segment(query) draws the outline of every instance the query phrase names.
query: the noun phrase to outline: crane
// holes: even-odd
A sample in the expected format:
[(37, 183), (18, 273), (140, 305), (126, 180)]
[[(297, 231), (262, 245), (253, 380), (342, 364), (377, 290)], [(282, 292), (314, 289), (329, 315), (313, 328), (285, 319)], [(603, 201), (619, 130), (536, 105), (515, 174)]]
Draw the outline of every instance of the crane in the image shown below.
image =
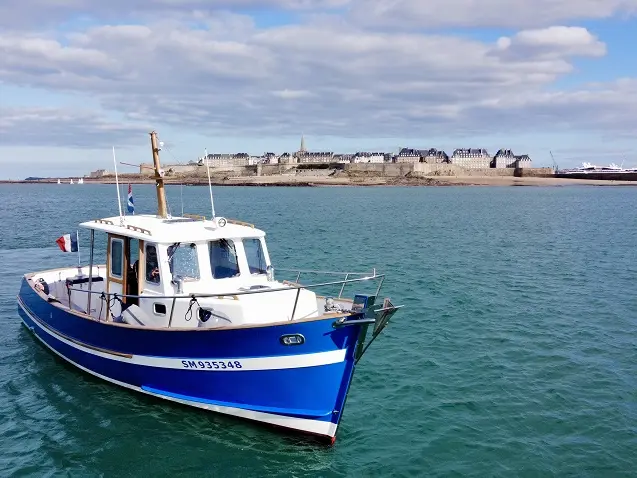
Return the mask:
[(134, 164), (120, 161), (120, 164), (137, 167), (138, 168), (143, 168), (147, 169), (154, 170), (154, 168), (150, 166), (148, 166), (141, 164)]

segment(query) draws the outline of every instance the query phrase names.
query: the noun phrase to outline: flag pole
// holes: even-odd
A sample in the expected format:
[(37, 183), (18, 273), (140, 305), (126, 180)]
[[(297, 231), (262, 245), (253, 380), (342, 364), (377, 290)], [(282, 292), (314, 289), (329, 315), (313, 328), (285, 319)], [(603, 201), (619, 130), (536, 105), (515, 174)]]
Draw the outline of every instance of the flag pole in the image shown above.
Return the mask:
[(127, 203), (127, 211), (132, 214), (134, 215), (135, 214), (134, 209), (134, 202), (131, 183), (129, 182), (128, 186)]

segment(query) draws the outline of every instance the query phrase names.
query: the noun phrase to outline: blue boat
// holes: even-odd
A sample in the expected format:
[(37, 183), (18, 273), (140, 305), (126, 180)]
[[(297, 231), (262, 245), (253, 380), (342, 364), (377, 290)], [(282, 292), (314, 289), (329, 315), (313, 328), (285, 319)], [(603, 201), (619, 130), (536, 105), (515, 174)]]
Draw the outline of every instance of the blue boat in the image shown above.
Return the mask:
[[(394, 306), (389, 299), (377, 299), (385, 276), (374, 271), (367, 273), (338, 273), (319, 271), (276, 269), (292, 275), (293, 281), (275, 279), (263, 231), (250, 224), (217, 216), (212, 203), (212, 218), (190, 215), (174, 217), (167, 214), (164, 183), (156, 132), (150, 133), (158, 203), (157, 215), (122, 215), (85, 222), (79, 225), (90, 231), (90, 265), (28, 273), (23, 277), (17, 301), (19, 313), (26, 327), (51, 351), (82, 370), (111, 383), (166, 400), (315, 435), (334, 443), (356, 364), (401, 306)], [(106, 264), (93, 264), (96, 236), (102, 236), (106, 249)], [(339, 275), (335, 280), (303, 284), (300, 278), (318, 274)], [(344, 296), (345, 289), (355, 286), (359, 289), (349, 299)], [(66, 250), (74, 245), (67, 237), (59, 246)], [(325, 290), (336, 290), (331, 296), (318, 294)]]

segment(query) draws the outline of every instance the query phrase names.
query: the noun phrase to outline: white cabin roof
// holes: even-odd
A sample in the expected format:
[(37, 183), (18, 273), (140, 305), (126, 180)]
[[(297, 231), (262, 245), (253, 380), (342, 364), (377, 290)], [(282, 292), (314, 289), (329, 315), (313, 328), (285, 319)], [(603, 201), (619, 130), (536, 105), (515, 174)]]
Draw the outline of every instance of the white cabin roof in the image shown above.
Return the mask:
[(93, 220), (81, 223), (80, 227), (91, 229), (157, 243), (200, 242), (229, 238), (244, 238), (265, 237), (265, 232), (247, 223), (229, 219), (224, 227), (217, 226), (215, 221), (209, 220), (194, 219), (190, 217), (175, 217), (161, 218), (155, 215), (133, 215), (124, 216), (122, 226), (119, 216)]

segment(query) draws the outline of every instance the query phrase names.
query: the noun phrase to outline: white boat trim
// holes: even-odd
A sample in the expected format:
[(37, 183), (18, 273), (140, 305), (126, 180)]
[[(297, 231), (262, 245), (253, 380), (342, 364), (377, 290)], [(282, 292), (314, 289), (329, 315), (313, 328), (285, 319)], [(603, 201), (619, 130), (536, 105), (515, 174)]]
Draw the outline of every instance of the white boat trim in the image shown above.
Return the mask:
[[(56, 350), (38, 336), (28, 324), (22, 320), (22, 322), (29, 331), (42, 343), (49, 349), (57, 355), (80, 369), (92, 375), (114, 384), (149, 395), (198, 408), (247, 419), (258, 421), (281, 427), (289, 428), (331, 438), (335, 437), (338, 425), (331, 422), (321, 421), (290, 417), (230, 407), (221, 406), (196, 402), (151, 392), (130, 384), (113, 379), (93, 371), (75, 362)], [(24, 312), (32, 319), (34, 319), (33, 315), (20, 304)], [(40, 329), (45, 330), (39, 325), (37, 320), (33, 320)]]
[(38, 326), (42, 330), (56, 339), (78, 350), (106, 359), (138, 365), (171, 369), (223, 372), (234, 372), (301, 368), (328, 365), (339, 363), (345, 361), (346, 349), (312, 353), (282, 356), (241, 358), (196, 358), (188, 357), (174, 358), (140, 355), (128, 355), (117, 352), (112, 352), (87, 346), (56, 333), (39, 319), (33, 316), (18, 296), (18, 303), (25, 312)]

